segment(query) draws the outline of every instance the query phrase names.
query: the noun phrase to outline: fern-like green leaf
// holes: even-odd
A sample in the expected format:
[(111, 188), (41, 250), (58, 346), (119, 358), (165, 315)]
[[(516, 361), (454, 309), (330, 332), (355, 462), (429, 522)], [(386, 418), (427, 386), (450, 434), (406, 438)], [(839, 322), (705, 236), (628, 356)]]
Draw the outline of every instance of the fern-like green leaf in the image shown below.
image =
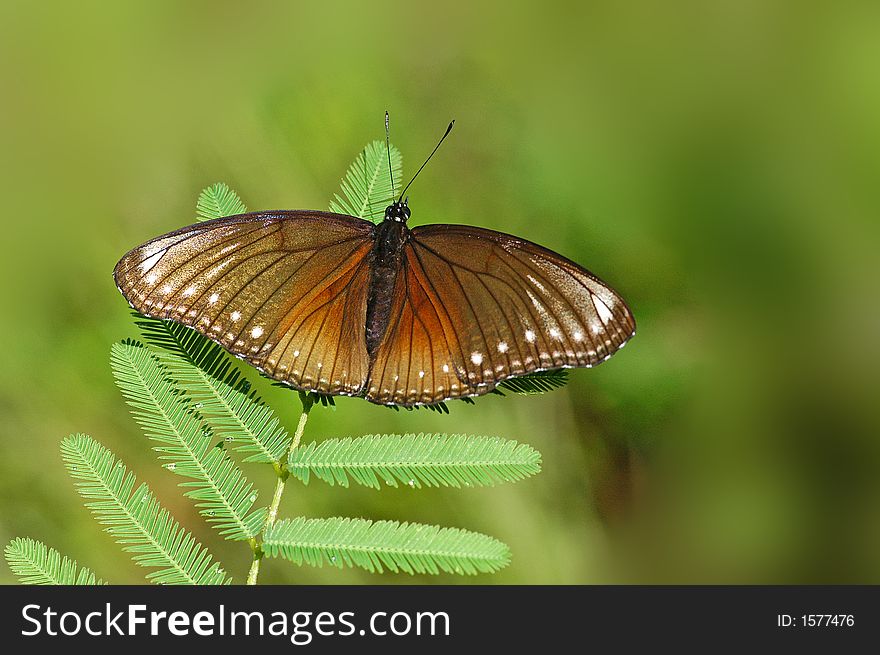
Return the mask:
[(408, 434), (404, 435), (373, 435), (356, 438), (330, 439), (297, 449), (289, 455), (288, 468), (291, 474), (307, 484), (312, 475), (332, 485), (348, 486), (350, 478), (361, 485), (378, 489), (381, 482), (396, 487), (400, 483), (413, 487), (440, 486), (456, 487), (486, 485), (519, 480), (540, 472), (541, 454), (528, 445), (495, 437), (429, 434)]
[(135, 488), (136, 478), (112, 453), (87, 435), (75, 434), (63, 440), (61, 446), (62, 456), (69, 473), (77, 482), (78, 490), (97, 519), (126, 551), (133, 553), (133, 560), (141, 566), (159, 568), (147, 575), (147, 579), (160, 584), (223, 584), (231, 581), (206, 549), (181, 527), (160, 504), (144, 483)]
[(372, 572), (382, 572), (386, 568), (394, 572), (437, 574), (441, 572), (468, 574), (497, 571), (509, 563), (510, 553), (506, 545), (490, 536), (458, 529), (419, 524), (344, 518), (312, 519), (301, 518), (282, 520), (267, 528), (262, 546), (266, 554), (287, 559), (299, 565), (323, 566), (325, 562), (339, 568), (357, 566)]
[(138, 314), (137, 324), (146, 342), (159, 349), (160, 358), (178, 386), (185, 390), (199, 407), (199, 413), (218, 436), (236, 444), (236, 450), (249, 454), (245, 461), (260, 462), (275, 462), (281, 460), (287, 449), (291, 439), (272, 409), (263, 403), (260, 397), (250, 390), (250, 383), (241, 374), (234, 361), (221, 346), (184, 325), (170, 321), (144, 317)]
[(519, 394), (539, 394), (548, 392), (565, 386), (569, 381), (568, 371), (564, 369), (553, 369), (555, 370), (538, 371), (507, 379), (497, 385), (506, 390)]
[(336, 194), (330, 204), (330, 211), (354, 216), (377, 222), (383, 220), (385, 208), (395, 199), (395, 191), (399, 191), (402, 180), (402, 155), (396, 147), (391, 146), (391, 168), (395, 182), (393, 187), (388, 165), (388, 153), (384, 141), (373, 141), (367, 145), (351, 165), (341, 183), (341, 194)]
[(201, 192), (196, 206), (198, 220), (208, 220), (245, 213), (248, 210), (237, 194), (224, 183), (220, 182), (207, 187)]
[(74, 560), (64, 557), (56, 550), (47, 546), (41, 542), (28, 538), (15, 538), (5, 547), (5, 555), (10, 568), (23, 585), (102, 585), (107, 584), (86, 567), (79, 567)]
[(136, 341), (113, 344), (111, 351), (111, 367), (117, 383), (132, 408), (132, 413), (149, 438), (161, 444), (156, 448), (168, 469), (191, 480), (180, 485), (189, 488), (185, 495), (194, 499), (202, 514), (228, 539), (245, 540), (255, 537), (261, 531), (267, 512), (266, 507), (251, 511), (258, 494), (224, 449), (212, 447), (211, 433), (199, 415), (189, 401), (168, 378), (168, 371), (151, 351)]

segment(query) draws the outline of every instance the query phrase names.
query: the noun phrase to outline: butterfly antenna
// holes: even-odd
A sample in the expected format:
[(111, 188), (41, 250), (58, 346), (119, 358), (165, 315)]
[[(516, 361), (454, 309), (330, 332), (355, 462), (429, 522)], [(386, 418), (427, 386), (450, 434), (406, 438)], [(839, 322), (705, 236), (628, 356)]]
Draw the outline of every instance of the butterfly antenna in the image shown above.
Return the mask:
[(386, 109), (385, 116), (386, 146), (388, 160), (389, 172), (392, 189), (392, 198), (394, 194), (395, 196), (394, 189), (393, 172), (392, 168), (390, 148), (389, 112)]
[(405, 187), (399, 197), (398, 202), (402, 200), (407, 190), (419, 174), (424, 168), (439, 148), (454, 126), (455, 120), (452, 120), (449, 124), (445, 132), (431, 153), (413, 177)]

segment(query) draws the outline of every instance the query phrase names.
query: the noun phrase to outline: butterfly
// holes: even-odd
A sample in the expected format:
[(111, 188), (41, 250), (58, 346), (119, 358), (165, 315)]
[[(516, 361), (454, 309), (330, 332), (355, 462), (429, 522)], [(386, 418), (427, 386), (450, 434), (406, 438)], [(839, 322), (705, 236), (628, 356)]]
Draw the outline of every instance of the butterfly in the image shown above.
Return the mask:
[(117, 264), (113, 275), (118, 288), (134, 309), (147, 316), (177, 321), (196, 330), (275, 379), (297, 389), (331, 395), (361, 396), (376, 404), (414, 406), (488, 393), (505, 379), (540, 370), (596, 366), (624, 346), (636, 331), (633, 316), (622, 298), (604, 282), (571, 260), (522, 238), (479, 227), (449, 224), (408, 226), (411, 211), (402, 193), (377, 224), (358, 217), (321, 211), (294, 210), (254, 212), (206, 221), (167, 233), (130, 250)]

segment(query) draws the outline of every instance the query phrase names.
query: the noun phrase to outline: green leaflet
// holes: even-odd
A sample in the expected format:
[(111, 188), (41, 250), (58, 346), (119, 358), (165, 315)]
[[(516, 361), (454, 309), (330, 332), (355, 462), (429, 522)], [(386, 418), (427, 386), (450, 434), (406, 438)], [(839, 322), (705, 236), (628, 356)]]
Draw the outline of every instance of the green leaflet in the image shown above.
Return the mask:
[(290, 437), (271, 408), (264, 404), (259, 396), (250, 389), (250, 383), (241, 374), (233, 360), (221, 346), (182, 324), (171, 321), (149, 318), (137, 314), (137, 324), (146, 342), (159, 349), (160, 359), (177, 385), (186, 391), (199, 407), (199, 413), (218, 436), (237, 444), (236, 450), (249, 454), (245, 461), (254, 462), (277, 462), (284, 456), (290, 442)]
[(194, 499), (202, 514), (228, 539), (244, 540), (257, 536), (265, 520), (266, 507), (251, 511), (258, 495), (225, 450), (212, 447), (212, 436), (188, 400), (168, 378), (168, 372), (150, 350), (135, 342), (115, 343), (111, 350), (111, 366), (118, 385), (132, 408), (132, 413), (149, 438), (162, 444), (156, 448), (166, 462), (165, 467), (190, 480), (180, 485), (191, 489), (184, 494)]
[(285, 558), (295, 563), (321, 567), (326, 563), (339, 568), (357, 566), (372, 572), (382, 572), (386, 569), (396, 572), (437, 574), (441, 572), (464, 574), (494, 572), (506, 566), (511, 558), (506, 544), (486, 535), (458, 529), (419, 524), (344, 518), (309, 519), (301, 518), (280, 521), (266, 530), (262, 548), (267, 555)]
[(400, 483), (414, 487), (430, 486), (466, 487), (516, 481), (540, 472), (541, 455), (529, 445), (494, 437), (430, 434), (370, 435), (358, 438), (330, 439), (299, 448), (290, 454), (288, 464), (290, 473), (307, 484), (312, 475), (328, 483), (347, 487), (350, 478), (360, 485), (379, 489), (380, 482), (396, 487)]
[(394, 188), (389, 174), (388, 155), (385, 142), (376, 140), (368, 144), (351, 165), (341, 183), (341, 194), (335, 194), (329, 206), (332, 212), (346, 214), (377, 222), (383, 220), (385, 208), (395, 200), (395, 191), (400, 191), (402, 179), (402, 155), (396, 147), (391, 146), (391, 164), (394, 180)]
[(568, 371), (563, 368), (543, 371), (537, 371), (520, 376), (507, 379), (498, 384), (500, 388), (519, 394), (542, 394), (565, 386), (569, 379)]
[(77, 489), (96, 518), (126, 551), (133, 553), (132, 559), (141, 566), (159, 568), (147, 575), (148, 580), (161, 584), (222, 584), (232, 582), (206, 549), (178, 524), (160, 504), (144, 483), (135, 488), (136, 478), (110, 451), (86, 435), (76, 434), (63, 439), (61, 446), (62, 456), (70, 474), (77, 482)]
[(15, 538), (5, 547), (5, 555), (10, 568), (22, 584), (35, 585), (102, 585), (107, 584), (86, 567), (79, 568), (75, 560), (64, 557), (56, 550), (47, 546), (41, 542), (27, 538)]
[(198, 220), (208, 220), (245, 213), (248, 210), (237, 194), (224, 183), (220, 182), (207, 187), (201, 192), (196, 206)]

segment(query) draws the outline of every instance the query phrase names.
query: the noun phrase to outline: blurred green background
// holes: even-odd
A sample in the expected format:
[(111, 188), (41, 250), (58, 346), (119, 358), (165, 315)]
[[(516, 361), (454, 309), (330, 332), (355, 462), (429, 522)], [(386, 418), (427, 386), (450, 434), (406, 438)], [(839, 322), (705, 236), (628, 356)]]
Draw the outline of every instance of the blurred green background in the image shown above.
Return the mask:
[[(112, 382), (108, 361), (110, 343), (136, 333), (110, 275), (115, 262), (130, 246), (193, 221), (195, 197), (209, 182), (227, 181), (253, 209), (326, 208), (346, 167), (367, 141), (381, 137), (385, 108), (410, 174), (453, 117), (457, 128), (410, 194), (414, 223), (461, 222), (512, 232), (562, 252), (608, 280), (632, 306), (640, 331), (627, 349), (599, 369), (574, 372), (569, 388), (545, 396), (482, 399), (475, 407), (453, 402), (451, 415), (392, 411), (355, 399), (339, 399), (336, 411), (314, 410), (306, 438), (415, 430), (493, 434), (529, 442), (544, 454), (544, 473), (519, 484), (472, 490), (366, 490), (291, 483), (281, 514), (368, 516), (455, 525), (489, 533), (510, 544), (515, 559), (503, 573), (463, 580), (490, 583), (880, 583), (880, 453), (877, 260), (880, 231), (880, 7), (875, 3), (716, 2), (387, 4), (174, 2), (124, 3), (25, 3), (6, 0), (0, 9), (0, 203), (3, 223), (0, 409), (0, 541), (23, 535), (42, 540), (114, 582), (139, 583), (144, 575), (87, 514), (63, 469), (57, 443), (70, 432), (88, 432), (122, 457), (242, 581), (250, 551), (209, 531), (175, 486), (179, 479), (160, 468)], [(412, 582), (409, 576), (304, 568), (273, 560), (260, 579), (277, 583)], [(260, 384), (291, 426), (298, 406), (294, 395)], [(258, 464), (246, 471), (268, 498), (273, 477)], [(0, 564), (0, 582), (14, 580)]]

